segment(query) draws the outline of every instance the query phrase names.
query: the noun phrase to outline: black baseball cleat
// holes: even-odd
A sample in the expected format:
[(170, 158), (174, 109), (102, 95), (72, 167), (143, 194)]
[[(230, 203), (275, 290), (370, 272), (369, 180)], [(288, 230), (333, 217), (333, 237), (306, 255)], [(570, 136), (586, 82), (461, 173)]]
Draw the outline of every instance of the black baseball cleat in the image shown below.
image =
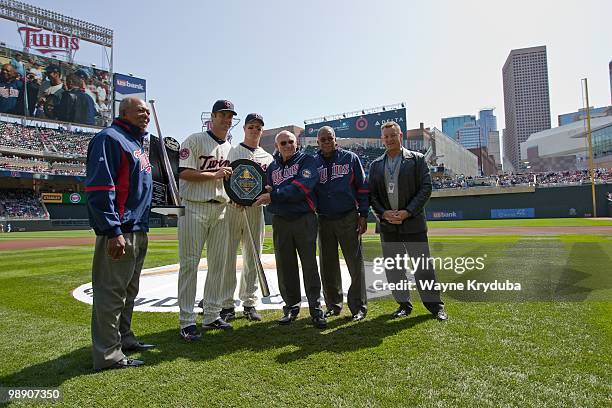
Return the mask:
[(436, 314), (436, 316), (437, 320), (442, 321), (446, 321), (448, 320), (448, 316), (444, 309), (440, 309)]
[(123, 352), (140, 352), (149, 350), (155, 348), (155, 345), (151, 344), (147, 344), (140, 342), (138, 342), (133, 344), (128, 347), (122, 347)]
[(234, 329), (233, 328), (233, 326), (220, 317), (214, 321), (208, 324), (203, 325), (203, 330), (209, 331), (210, 330), (222, 330), (226, 331)]
[(391, 314), (392, 318), (396, 318), (405, 317), (410, 315), (412, 311), (412, 309), (407, 308), (403, 306), (400, 306), (396, 311)]
[(119, 369), (132, 368), (139, 367), (145, 364), (143, 360), (132, 359), (125, 357), (124, 358), (116, 362), (110, 366), (97, 370), (98, 371), (115, 369)]
[(220, 313), (220, 317), (226, 322), (233, 321), (236, 317), (235, 309), (233, 308), (223, 308)]
[(261, 321), (262, 319), (261, 315), (257, 312), (255, 307), (253, 306), (245, 306), (244, 309), (243, 314), (247, 320), (252, 321)]
[(201, 340), (201, 335), (198, 331), (196, 325), (194, 324), (181, 329), (180, 331), (180, 335), (183, 339), (184, 340), (188, 342), (193, 342)]
[(279, 319), (278, 321), (279, 325), (288, 325), (292, 323), (292, 322), (296, 320), (299, 313), (299, 309), (296, 311), (290, 310), (284, 312), (284, 316)]
[(352, 316), (352, 321), (357, 322), (365, 319), (366, 314), (362, 311), (360, 311), (358, 312)]
[(327, 318), (334, 316), (338, 316), (341, 314), (341, 310), (334, 308), (330, 308), (325, 312), (324, 317)]
[(324, 329), (327, 328), (327, 320), (325, 317), (319, 316), (317, 316), (312, 318), (312, 322), (315, 327), (320, 329)]

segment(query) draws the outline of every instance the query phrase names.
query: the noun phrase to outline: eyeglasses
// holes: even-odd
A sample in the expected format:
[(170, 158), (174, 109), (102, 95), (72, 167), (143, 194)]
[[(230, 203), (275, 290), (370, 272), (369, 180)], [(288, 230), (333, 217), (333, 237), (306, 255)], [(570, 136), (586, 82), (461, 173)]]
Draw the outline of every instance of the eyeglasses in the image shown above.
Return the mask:
[(284, 146), (288, 144), (291, 144), (292, 145), (296, 142), (292, 139), (285, 141), (283, 141), (279, 142), (280, 146)]

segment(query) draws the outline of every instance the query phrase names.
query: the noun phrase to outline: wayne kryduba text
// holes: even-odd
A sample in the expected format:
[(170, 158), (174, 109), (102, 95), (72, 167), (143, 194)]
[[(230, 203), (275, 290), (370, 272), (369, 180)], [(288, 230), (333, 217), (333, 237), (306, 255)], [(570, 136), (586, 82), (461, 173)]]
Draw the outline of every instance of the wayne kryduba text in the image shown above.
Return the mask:
[(517, 282), (512, 282), (508, 280), (502, 281), (495, 280), (491, 282), (479, 282), (475, 280), (468, 280), (465, 282), (449, 282), (451, 283), (436, 282), (432, 280), (424, 280), (417, 283), (409, 280), (404, 280), (394, 283), (388, 283), (381, 280), (375, 280), (372, 284), (373, 289), (378, 291), (411, 290), (415, 290), (419, 288), (426, 291), (436, 290), (441, 292), (454, 291), (479, 291), (483, 292), (494, 291), (522, 291), (521, 284)]

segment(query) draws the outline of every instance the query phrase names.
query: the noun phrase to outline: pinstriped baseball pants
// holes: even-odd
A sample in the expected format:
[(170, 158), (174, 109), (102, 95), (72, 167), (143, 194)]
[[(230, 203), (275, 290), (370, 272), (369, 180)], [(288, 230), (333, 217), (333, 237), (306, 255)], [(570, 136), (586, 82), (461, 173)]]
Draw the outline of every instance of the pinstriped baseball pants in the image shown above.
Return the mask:
[(262, 207), (245, 207), (241, 209), (229, 204), (226, 209), (226, 221), (228, 225), (228, 247), (226, 267), (222, 289), (222, 308), (234, 308), (234, 295), (237, 283), (236, 278), (236, 255), (239, 243), (242, 248), (243, 267), (241, 277), (239, 297), (243, 306), (254, 306), (257, 300), (255, 293), (258, 287), (257, 282), (257, 274), (254, 255), (250, 242), (249, 231), (246, 225), (247, 219), (252, 234), (257, 253), (261, 253), (264, 236), (264, 220)]
[(179, 322), (181, 328), (195, 324), (197, 315), (194, 311), (198, 268), (204, 244), (206, 244), (206, 254), (208, 266), (208, 270), (204, 287), (203, 304), (204, 315), (203, 324), (209, 324), (218, 318), (221, 308), (221, 287), (223, 279), (227, 248), (227, 240), (228, 232), (225, 220), (225, 204), (206, 203), (184, 200), (185, 210), (185, 215), (179, 218), (178, 229), (180, 265), (178, 283)]

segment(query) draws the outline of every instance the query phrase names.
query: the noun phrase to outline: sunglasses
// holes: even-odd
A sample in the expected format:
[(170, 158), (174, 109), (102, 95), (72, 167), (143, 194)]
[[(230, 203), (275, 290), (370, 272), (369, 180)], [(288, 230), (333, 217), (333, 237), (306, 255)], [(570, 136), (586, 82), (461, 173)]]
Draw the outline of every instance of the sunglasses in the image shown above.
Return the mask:
[(289, 144), (293, 145), (295, 141), (291, 139), (290, 140), (284, 141), (279, 142), (280, 146), (284, 146), (288, 144)]

